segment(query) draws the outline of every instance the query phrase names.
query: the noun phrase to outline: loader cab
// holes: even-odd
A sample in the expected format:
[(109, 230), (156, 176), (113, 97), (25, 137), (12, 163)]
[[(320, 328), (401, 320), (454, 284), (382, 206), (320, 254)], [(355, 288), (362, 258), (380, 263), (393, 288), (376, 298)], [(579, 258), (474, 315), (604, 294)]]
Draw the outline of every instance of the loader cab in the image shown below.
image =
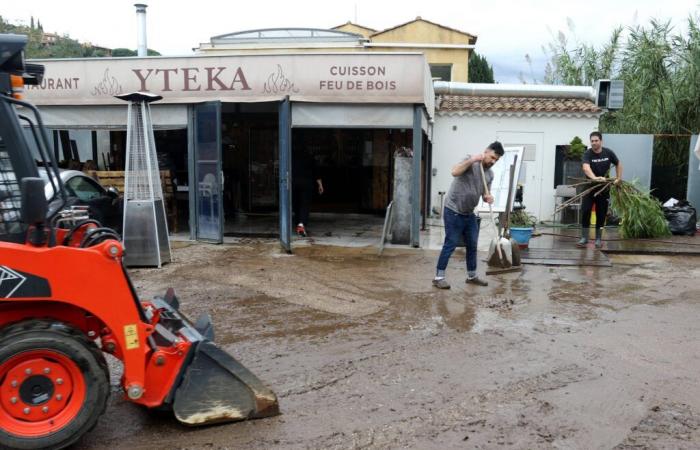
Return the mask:
[[(0, 241), (17, 242), (24, 242), (28, 224), (25, 219), (36, 222), (38, 215), (42, 213), (45, 219), (44, 202), (34, 198), (35, 186), (39, 184), (37, 163), (44, 166), (49, 170), (57, 170), (57, 166), (48, 149), (48, 141), (38, 112), (35, 107), (21, 100), (24, 85), (41, 83), (44, 67), (25, 63), (23, 51), (27, 41), (27, 36), (6, 34), (0, 36)], [(22, 123), (28, 126), (34, 142), (30, 143), (22, 127)], [(58, 176), (54, 192), (62, 192), (65, 199), (65, 192)], [(33, 112), (36, 122), (27, 117), (26, 112)]]

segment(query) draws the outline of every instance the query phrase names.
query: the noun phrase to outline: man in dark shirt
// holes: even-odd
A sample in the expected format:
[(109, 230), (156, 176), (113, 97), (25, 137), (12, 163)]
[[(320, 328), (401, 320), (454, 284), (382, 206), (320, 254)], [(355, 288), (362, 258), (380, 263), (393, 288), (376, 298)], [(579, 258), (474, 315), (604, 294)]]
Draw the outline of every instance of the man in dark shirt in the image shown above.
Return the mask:
[[(590, 134), (591, 148), (587, 149), (582, 158), (584, 173), (588, 179), (604, 181), (610, 169), (611, 165), (615, 166), (616, 177), (615, 184), (620, 183), (622, 176), (622, 165), (615, 153), (608, 148), (602, 146), (602, 133), (595, 131)], [(590, 221), (593, 204), (596, 208), (596, 229), (595, 248), (602, 248), (602, 230), (608, 210), (609, 198), (609, 190), (596, 194), (596, 189), (582, 199), (581, 237), (576, 246), (583, 247), (587, 246), (590, 225)]]
[(293, 152), (292, 165), (292, 197), (293, 221), (297, 223), (296, 230), (297, 235), (301, 237), (306, 237), (312, 199), (314, 188), (317, 188), (319, 194), (323, 194), (324, 190), (322, 181), (320, 177), (317, 173), (314, 156), (306, 149), (302, 148), (297, 152)]

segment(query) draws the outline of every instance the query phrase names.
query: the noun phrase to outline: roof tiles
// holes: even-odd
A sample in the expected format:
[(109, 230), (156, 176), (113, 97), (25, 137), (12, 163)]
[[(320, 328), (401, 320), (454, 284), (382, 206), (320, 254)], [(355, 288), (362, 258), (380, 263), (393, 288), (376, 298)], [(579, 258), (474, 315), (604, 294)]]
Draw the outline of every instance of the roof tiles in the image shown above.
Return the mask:
[(453, 95), (444, 95), (440, 97), (438, 111), (443, 113), (458, 112), (509, 112), (532, 113), (598, 113), (602, 110), (591, 100), (576, 98), (554, 98), (520, 97), (473, 96)]

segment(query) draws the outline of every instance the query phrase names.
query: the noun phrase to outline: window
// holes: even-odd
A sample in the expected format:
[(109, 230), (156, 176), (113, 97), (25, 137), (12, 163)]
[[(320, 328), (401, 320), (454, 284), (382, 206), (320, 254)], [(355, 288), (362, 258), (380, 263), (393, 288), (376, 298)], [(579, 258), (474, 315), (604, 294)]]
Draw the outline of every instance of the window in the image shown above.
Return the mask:
[(79, 176), (75, 176), (66, 183), (67, 187), (82, 201), (89, 201), (98, 198), (102, 195), (102, 192), (98, 185), (93, 181), (85, 177)]
[(442, 81), (451, 81), (451, 76), (452, 64), (430, 64), (431, 77), (435, 80), (436, 79)]
[(21, 222), (20, 212), (21, 208), (21, 198), (19, 184), (14, 173), (12, 162), (3, 142), (0, 137), (0, 240), (7, 240), (14, 241), (14, 239), (10, 239), (10, 235), (22, 234), (24, 227)]

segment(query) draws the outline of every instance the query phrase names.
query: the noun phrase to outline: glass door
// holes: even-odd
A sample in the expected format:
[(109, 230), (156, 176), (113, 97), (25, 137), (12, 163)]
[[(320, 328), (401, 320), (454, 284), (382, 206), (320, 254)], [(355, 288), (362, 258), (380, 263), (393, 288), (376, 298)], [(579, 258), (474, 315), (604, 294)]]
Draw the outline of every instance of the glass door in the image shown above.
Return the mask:
[(223, 243), (223, 228), (224, 224), (223, 209), (223, 192), (221, 138), (221, 102), (216, 101), (194, 105), (194, 148), (195, 170), (196, 212), (196, 239), (200, 241), (219, 243)]

